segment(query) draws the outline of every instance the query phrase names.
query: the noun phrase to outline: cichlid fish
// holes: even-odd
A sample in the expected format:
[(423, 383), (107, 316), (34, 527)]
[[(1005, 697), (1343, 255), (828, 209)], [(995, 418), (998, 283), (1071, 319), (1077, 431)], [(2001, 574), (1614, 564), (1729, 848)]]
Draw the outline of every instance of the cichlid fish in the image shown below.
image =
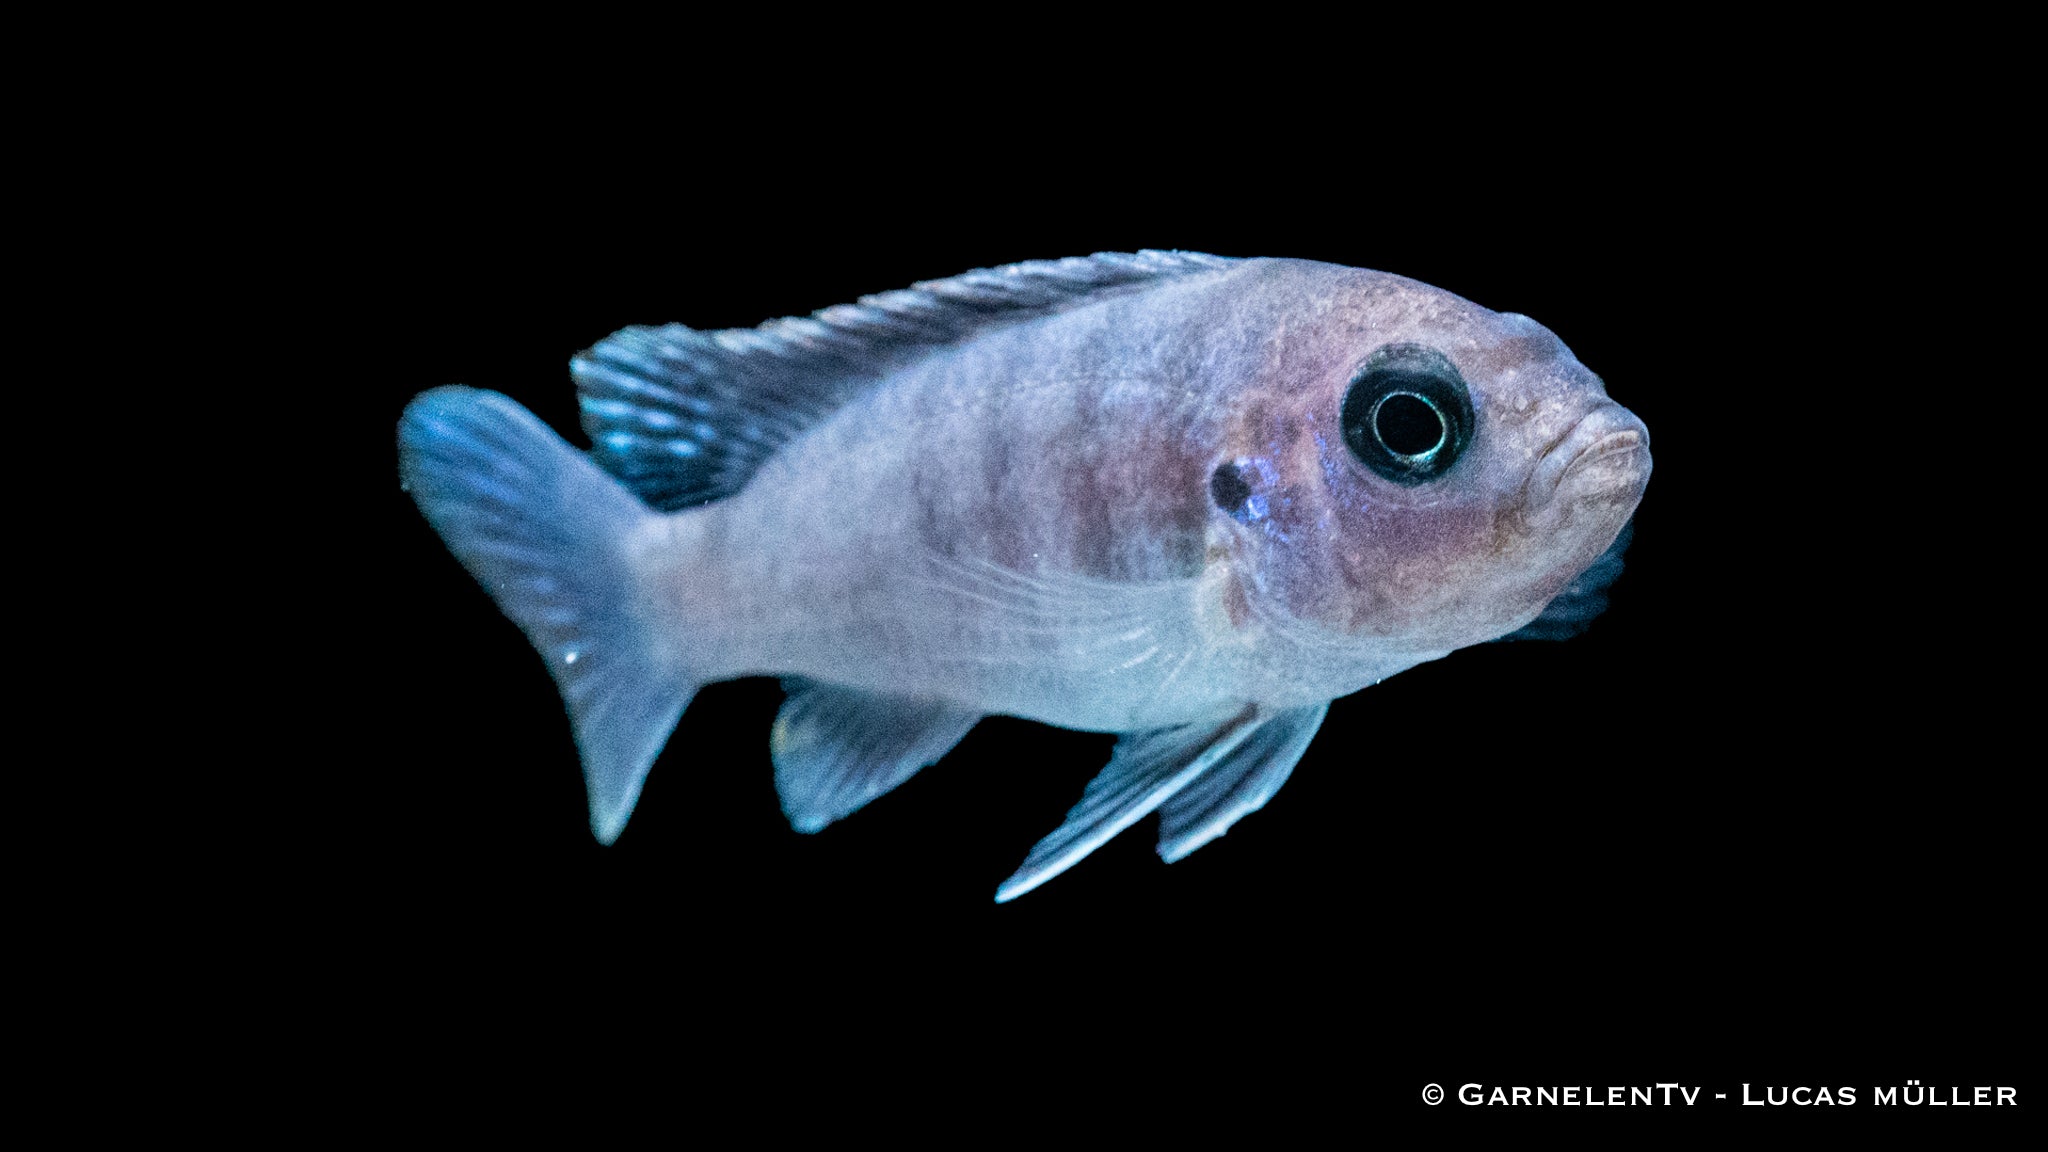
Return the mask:
[(540, 652), (561, 689), (576, 733), (597, 839), (617, 838), (668, 735), (702, 684), (754, 674), (783, 676), (788, 694), (769, 735), (777, 789), (792, 826), (817, 832), (934, 763), (991, 712), (1119, 736), (1110, 763), (996, 895), (1003, 901), (1034, 888), (1149, 813), (1160, 813), (1159, 854), (1179, 860), (1273, 797), (1311, 741), (1331, 700), (1462, 647), (1511, 635), (1570, 635), (1603, 607), (1627, 526), (1652, 470), (1646, 429), (1548, 329), (1396, 275), (1303, 261), (1143, 251), (980, 270), (747, 330), (627, 327), (571, 361), (592, 451), (581, 453), (504, 395), (450, 386), (416, 397), (398, 427), (402, 478), (430, 523)]

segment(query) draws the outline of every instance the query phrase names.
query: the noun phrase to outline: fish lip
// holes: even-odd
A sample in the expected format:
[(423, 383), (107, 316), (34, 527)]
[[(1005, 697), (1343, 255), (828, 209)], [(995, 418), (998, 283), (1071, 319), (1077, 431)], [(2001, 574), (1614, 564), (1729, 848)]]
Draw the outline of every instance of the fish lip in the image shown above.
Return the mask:
[(1612, 472), (1618, 481), (1638, 472), (1646, 477), (1649, 466), (1649, 434), (1642, 421), (1622, 405), (1609, 401), (1588, 410), (1547, 452), (1537, 468), (1538, 489), (1553, 498), (1562, 493), (1574, 476), (1599, 471)]

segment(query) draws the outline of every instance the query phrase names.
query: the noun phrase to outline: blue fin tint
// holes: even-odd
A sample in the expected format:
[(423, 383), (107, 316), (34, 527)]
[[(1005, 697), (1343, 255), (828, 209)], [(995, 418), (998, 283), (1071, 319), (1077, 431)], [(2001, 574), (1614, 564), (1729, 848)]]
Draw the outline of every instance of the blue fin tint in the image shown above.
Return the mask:
[(1623, 556), (1632, 539), (1633, 525), (1632, 519), (1603, 554), (1553, 598), (1537, 618), (1518, 630), (1498, 638), (1496, 642), (1526, 640), (1565, 640), (1583, 633), (1608, 606), (1608, 590), (1624, 569)]
[(635, 528), (654, 515), (524, 408), (500, 394), (448, 386), (423, 394), (409, 404), (398, 427), (401, 474), (406, 487), (448, 547), (540, 651), (568, 706), (586, 775), (593, 831), (605, 844), (617, 839), (638, 797), (645, 776), (697, 686), (663, 649), (645, 619), (626, 561), (625, 546)]
[(1158, 807), (1205, 772), (1227, 761), (1262, 722), (1255, 709), (1249, 707), (1225, 722), (1190, 724), (1120, 736), (1109, 764), (1088, 785), (1080, 802), (1070, 810), (1060, 827), (1036, 844), (1020, 868), (997, 889), (996, 900), (1003, 903), (1027, 892), (1055, 876)]
[(708, 502), (735, 493), (775, 449), (903, 363), (994, 326), (1026, 320), (1175, 277), (1230, 267), (1236, 260), (1196, 253), (1141, 251), (1016, 264), (966, 273), (749, 329), (700, 332), (681, 325), (622, 329), (570, 362), (594, 459), (650, 505), (666, 511)]
[(775, 719), (770, 744), (778, 793), (789, 823), (799, 832), (817, 832), (903, 783), (923, 767), (942, 758), (980, 718), (980, 714), (947, 704), (903, 699), (799, 680), (784, 682), (789, 695)]
[(1171, 864), (1227, 831), (1237, 820), (1263, 807), (1282, 786), (1314, 738), (1329, 708), (1327, 703), (1279, 711), (1266, 717), (1224, 760), (1169, 797), (1160, 807), (1159, 855)]

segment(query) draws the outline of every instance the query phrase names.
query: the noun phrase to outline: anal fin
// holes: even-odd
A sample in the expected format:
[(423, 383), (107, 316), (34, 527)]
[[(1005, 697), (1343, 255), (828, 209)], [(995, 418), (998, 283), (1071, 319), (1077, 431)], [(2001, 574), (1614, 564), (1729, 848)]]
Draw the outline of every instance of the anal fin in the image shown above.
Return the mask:
[(948, 703), (898, 698), (792, 678), (783, 685), (788, 693), (770, 735), (777, 791), (789, 823), (800, 832), (817, 832), (903, 783), (923, 767), (941, 759), (979, 720), (980, 714)]

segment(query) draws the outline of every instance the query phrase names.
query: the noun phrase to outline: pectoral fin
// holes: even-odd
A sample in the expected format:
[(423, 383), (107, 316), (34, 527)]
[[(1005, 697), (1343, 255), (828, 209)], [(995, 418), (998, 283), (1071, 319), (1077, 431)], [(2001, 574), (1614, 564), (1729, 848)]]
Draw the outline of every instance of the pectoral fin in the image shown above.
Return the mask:
[(942, 758), (977, 722), (981, 714), (942, 703), (898, 698), (792, 679), (783, 685), (789, 694), (777, 716), (770, 738), (777, 790), (786, 816), (798, 832), (817, 832), (906, 781), (921, 768)]
[(1241, 817), (1262, 808), (1284, 783), (1312, 741), (1328, 709), (1328, 703), (1277, 712), (1262, 718), (1248, 735), (1222, 761), (1167, 798), (1160, 808), (1159, 856), (1171, 864), (1224, 833)]
[(1125, 828), (1152, 812), (1205, 772), (1227, 762), (1264, 721), (1255, 708), (1249, 707), (1221, 724), (1190, 724), (1120, 736), (1109, 765), (1089, 783), (1080, 802), (1069, 812), (1063, 824), (1034, 847), (1018, 871), (1000, 885), (995, 899), (1001, 903), (1026, 893), (1076, 863)]

